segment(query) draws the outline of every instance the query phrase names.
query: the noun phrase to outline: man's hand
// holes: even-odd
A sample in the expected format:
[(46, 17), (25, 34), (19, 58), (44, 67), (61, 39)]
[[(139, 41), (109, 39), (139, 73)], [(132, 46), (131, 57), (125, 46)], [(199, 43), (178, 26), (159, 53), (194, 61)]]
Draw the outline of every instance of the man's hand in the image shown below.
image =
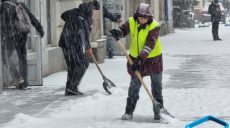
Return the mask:
[(89, 50), (88, 48), (86, 52), (89, 54), (93, 53), (92, 52), (92, 48), (89, 48)]
[(111, 30), (110, 31), (110, 32), (113, 38), (114, 37), (116, 40), (117, 42), (121, 36), (121, 32), (117, 29), (113, 29)]
[(42, 29), (39, 33), (41, 37), (41, 39), (44, 35), (44, 30)]
[(121, 15), (120, 14), (116, 16), (117, 21), (116, 21), (119, 25), (121, 22)]
[(142, 59), (138, 56), (134, 61), (132, 65), (131, 64), (131, 69), (134, 71), (140, 71), (141, 65), (141, 63)]
[(117, 19), (117, 23), (119, 24), (123, 21), (120, 19), (121, 18)]

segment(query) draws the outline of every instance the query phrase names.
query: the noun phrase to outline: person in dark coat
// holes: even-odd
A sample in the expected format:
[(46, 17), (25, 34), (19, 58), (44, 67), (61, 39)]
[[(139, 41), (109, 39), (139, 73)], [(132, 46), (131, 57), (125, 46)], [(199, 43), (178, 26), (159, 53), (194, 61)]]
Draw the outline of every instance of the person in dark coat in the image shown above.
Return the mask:
[(36, 18), (26, 6), (24, 3), (18, 3), (17, 0), (2, 0), (1, 15), (1, 22), (2, 48), (3, 64), (5, 64), (6, 59), (9, 59), (9, 62), (11, 62), (10, 57), (11, 57), (14, 50), (16, 50), (18, 58), (19, 71), (17, 73), (17, 69), (14, 65), (10, 65), (11, 75), (15, 77), (13, 84), (15, 84), (18, 89), (23, 89), (27, 87), (28, 86), (27, 77), (28, 73), (27, 58), (27, 51), (26, 46), (27, 38), (29, 31), (24, 31), (20, 30), (16, 23), (19, 20), (17, 16), (18, 11), (16, 6), (20, 5), (24, 10), (28, 19), (29, 20), (31, 25), (35, 27), (35, 28), (39, 33), (42, 38), (44, 34), (43, 28), (39, 21)]
[(89, 38), (91, 30), (92, 22), (93, 10), (99, 10), (100, 6), (98, 2), (96, 1), (92, 1), (88, 3), (84, 3), (80, 4), (78, 8), (73, 8), (75, 9), (68, 10), (62, 13), (61, 17), (65, 22), (65, 24), (60, 38), (59, 45), (62, 48), (64, 56), (67, 66), (67, 72), (68, 70), (67, 79), (65, 93), (65, 95), (80, 95), (84, 94), (79, 91), (78, 86), (79, 85), (81, 80), (85, 73), (85, 72), (89, 65), (89, 61), (88, 57), (86, 53), (91, 51), (92, 50), (90, 44)]
[[(115, 22), (119, 24), (121, 21), (121, 15), (119, 14), (114, 14), (108, 11), (106, 7), (104, 5), (103, 7), (103, 21), (104, 31), (105, 35), (107, 33), (106, 30), (107, 30), (106, 23), (106, 19), (109, 19), (110, 21)], [(114, 54), (113, 51), (113, 47), (111, 43), (113, 41), (109, 38), (111, 37), (107, 37), (106, 45), (107, 49), (108, 58), (113, 58)]]
[(108, 10), (104, 5), (103, 7), (103, 16), (104, 28), (104, 32), (106, 32), (106, 28), (107, 30), (105, 23), (105, 19), (108, 19), (113, 22), (120, 23), (121, 21), (121, 14), (114, 14), (108, 11)]
[(154, 120), (160, 120), (160, 109), (163, 108), (162, 84), (162, 75), (163, 67), (162, 54), (162, 50), (159, 35), (160, 37), (160, 25), (157, 21), (153, 19), (153, 14), (150, 5), (145, 3), (141, 3), (137, 9), (133, 17), (130, 17), (127, 22), (119, 27), (119, 29), (114, 29), (110, 30), (111, 35), (117, 40), (122, 37), (124, 37), (129, 34), (131, 39), (130, 44), (130, 53), (129, 55), (133, 62), (133, 65), (127, 64), (128, 73), (130, 74), (131, 78), (130, 86), (128, 91), (128, 95), (125, 113), (122, 117), (122, 120), (129, 120), (133, 118), (133, 113), (135, 109), (137, 102), (139, 98), (139, 94), (141, 83), (134, 73), (135, 71), (139, 71), (142, 77), (150, 76), (151, 80), (151, 90), (154, 97), (159, 103), (153, 108), (154, 114)]
[(213, 0), (209, 6), (208, 11), (211, 15), (212, 29), (213, 40), (215, 41), (219, 40), (223, 40), (219, 38), (218, 31), (219, 27), (219, 23), (221, 19), (221, 11), (219, 3), (218, 5), (219, 1), (217, 0)]
[[(9, 86), (8, 84), (12, 83), (21, 77), (15, 66), (12, 62), (10, 57), (11, 57), (13, 52), (15, 49), (15, 42), (17, 41), (16, 34), (17, 36), (17, 32), (14, 25), (14, 21), (16, 20), (16, 11), (15, 7), (7, 4), (2, 3), (8, 0), (2, 0), (0, 11), (0, 16), (1, 16), (0, 20), (1, 24), (1, 40), (2, 42), (1, 47), (2, 57), (3, 75), (3, 81), (4, 87)], [(9, 74), (12, 79), (10, 80), (6, 78), (8, 78), (7, 74)], [(16, 2), (15, 0), (11, 0), (9, 1), (16, 4)]]

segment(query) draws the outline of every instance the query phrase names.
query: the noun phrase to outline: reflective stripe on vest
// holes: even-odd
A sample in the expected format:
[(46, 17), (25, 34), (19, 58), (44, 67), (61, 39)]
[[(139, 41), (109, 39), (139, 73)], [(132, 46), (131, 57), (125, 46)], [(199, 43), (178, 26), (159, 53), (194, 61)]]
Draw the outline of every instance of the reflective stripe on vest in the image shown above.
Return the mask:
[[(132, 17), (130, 18), (129, 19), (130, 35), (131, 42), (130, 43), (130, 55), (135, 58), (137, 57), (145, 45), (148, 34), (150, 31), (159, 26), (158, 22), (154, 20), (153, 21), (150, 25), (147, 25), (145, 29), (141, 29), (138, 34), (138, 28), (140, 25), (139, 23), (135, 21), (133, 17)], [(155, 47), (154, 48), (149, 54), (147, 58), (152, 58), (157, 56), (161, 54), (162, 54), (162, 49), (159, 37), (156, 41)]]

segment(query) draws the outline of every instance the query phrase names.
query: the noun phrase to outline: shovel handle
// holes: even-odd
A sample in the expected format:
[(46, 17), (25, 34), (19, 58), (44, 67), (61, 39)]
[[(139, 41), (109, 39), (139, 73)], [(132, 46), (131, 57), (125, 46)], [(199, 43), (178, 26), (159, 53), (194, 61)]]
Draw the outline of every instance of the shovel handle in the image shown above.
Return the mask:
[(96, 66), (100, 73), (103, 78), (104, 80), (105, 78), (105, 77), (100, 68), (95, 58), (95, 57), (91, 51), (89, 53), (93, 60)]
[[(153, 103), (153, 104), (157, 102), (154, 101), (156, 101), (154, 97), (152, 95), (148, 89), (146, 84), (144, 83), (143, 79), (138, 71), (135, 71), (135, 74), (143, 86), (145, 90), (149, 96)], [(125, 48), (124, 47), (119, 40), (118, 43), (120, 47), (124, 53), (127, 59), (129, 64), (132, 65), (133, 63), (133, 62), (127, 53)]]

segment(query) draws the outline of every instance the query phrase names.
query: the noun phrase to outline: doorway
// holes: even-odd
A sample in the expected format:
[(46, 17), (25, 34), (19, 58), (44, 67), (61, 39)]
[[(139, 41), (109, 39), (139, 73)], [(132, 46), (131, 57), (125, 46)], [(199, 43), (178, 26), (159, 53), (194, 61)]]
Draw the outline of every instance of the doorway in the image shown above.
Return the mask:
[[(28, 84), (31, 85), (42, 85), (42, 57), (41, 50), (42, 52), (41, 43), (41, 39), (38, 33), (34, 27), (31, 27), (31, 31), (28, 36), (27, 41), (27, 54), (28, 72)], [(39, 0), (18, 0), (18, 2), (22, 2), (26, 4), (26, 5), (35, 16), (39, 21), (41, 16), (40, 12), (41, 6), (40, 8), (41, 1)]]

